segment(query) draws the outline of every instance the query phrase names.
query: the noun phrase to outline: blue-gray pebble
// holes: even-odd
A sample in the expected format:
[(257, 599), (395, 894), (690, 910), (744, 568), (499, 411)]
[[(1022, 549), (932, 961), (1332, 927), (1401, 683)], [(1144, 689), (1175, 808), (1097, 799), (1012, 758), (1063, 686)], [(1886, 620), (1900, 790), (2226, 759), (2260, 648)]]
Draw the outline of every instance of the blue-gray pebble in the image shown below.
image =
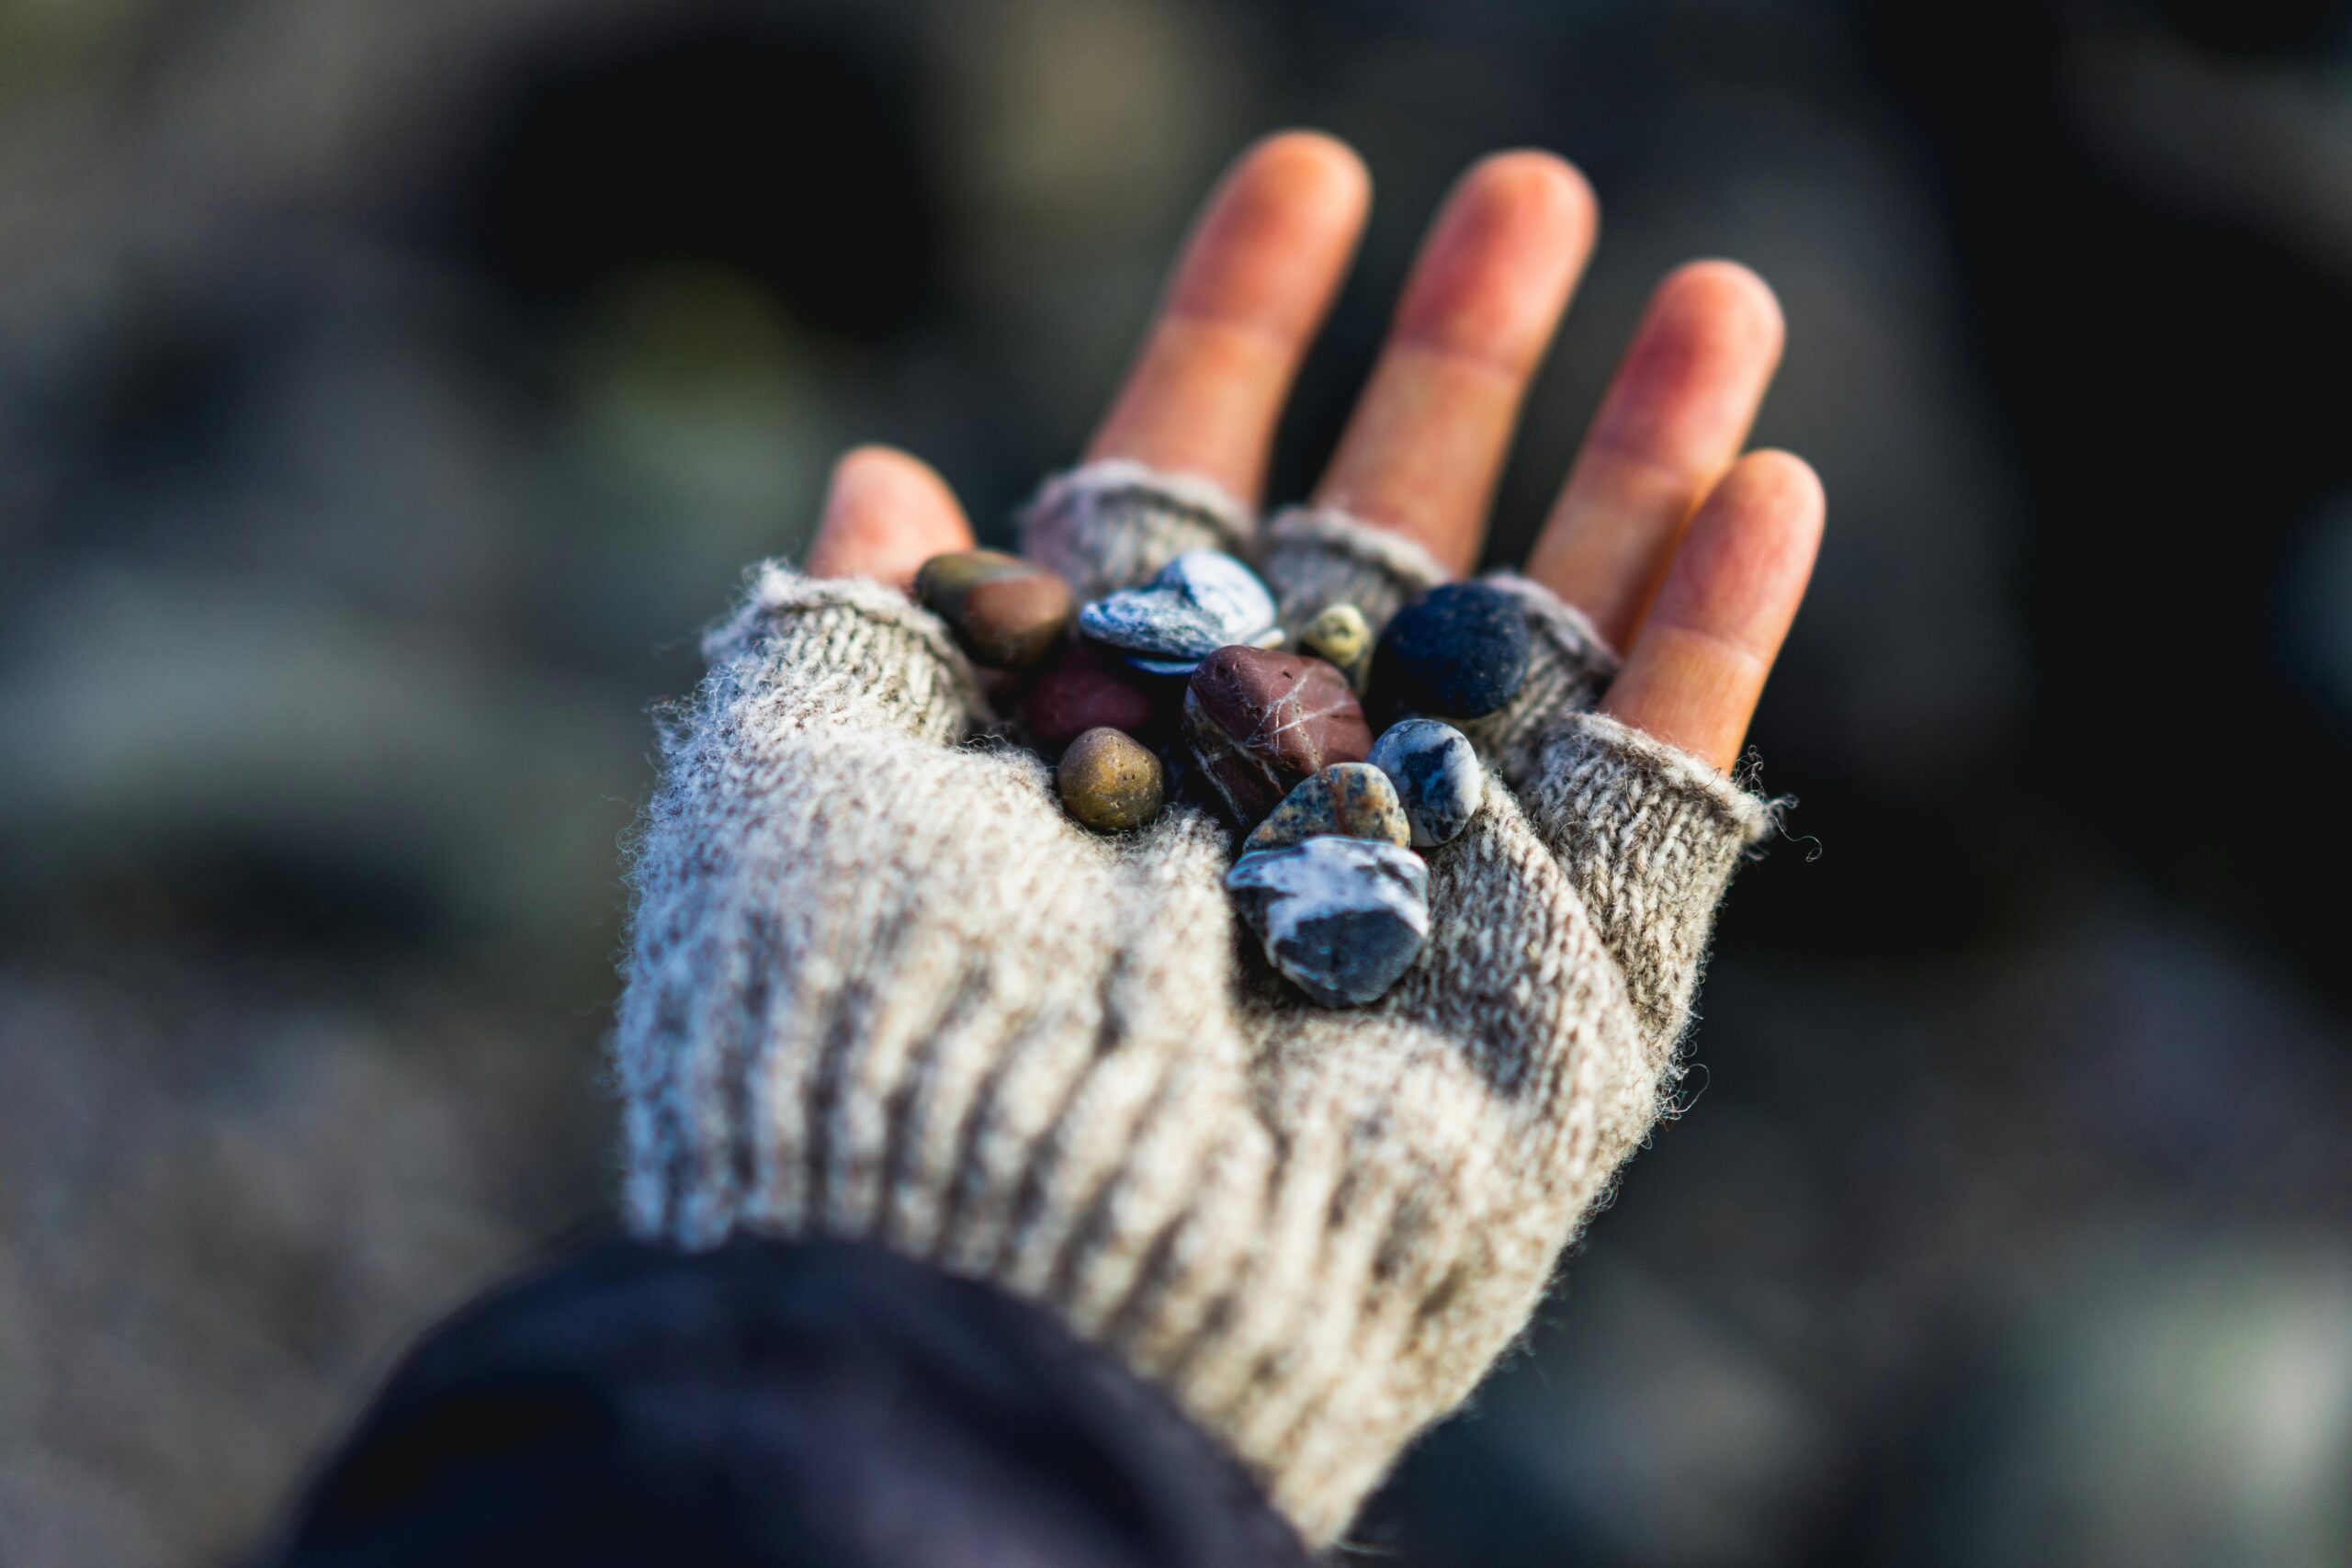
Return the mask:
[(1110, 594), (1081, 608), (1078, 626), (1087, 637), (1124, 653), (1132, 666), (1148, 673), (1173, 676), (1186, 675), (1200, 660), (1222, 647), (1252, 642), (1268, 635), (1275, 621), (1275, 604), (1264, 585), (1244, 563), (1223, 552), (1204, 549), (1185, 552), (1173, 558), (1147, 584)]
[(1471, 740), (1453, 726), (1429, 718), (1407, 718), (1388, 728), (1375, 741), (1366, 760), (1388, 777), (1396, 788), (1411, 829), (1411, 842), (1418, 848), (1431, 848), (1450, 842), (1466, 829), (1485, 802), (1484, 772)]
[(1378, 705), (1385, 712), (1463, 718), (1479, 717), (1501, 708), (1517, 692), (1526, 673), (1532, 641), (1523, 609), (1509, 592), (1482, 582), (1442, 584), (1403, 608), (1392, 618), (1379, 640), (1371, 675), (1371, 688)]
[(1324, 836), (1286, 848), (1245, 854), (1224, 879), (1244, 920), (1259, 939), (1271, 965), (1312, 999), (1325, 1006), (1362, 1005), (1376, 1000), (1409, 969), (1426, 940), (1430, 925), (1427, 865), (1410, 851), (1388, 842)]

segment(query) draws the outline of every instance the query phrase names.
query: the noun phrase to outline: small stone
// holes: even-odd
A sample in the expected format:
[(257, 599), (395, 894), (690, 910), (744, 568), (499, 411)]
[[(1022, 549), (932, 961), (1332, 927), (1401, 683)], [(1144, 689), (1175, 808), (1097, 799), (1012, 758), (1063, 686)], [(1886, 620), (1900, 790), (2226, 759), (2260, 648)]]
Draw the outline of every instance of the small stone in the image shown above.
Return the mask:
[(1466, 829), (1485, 801), (1485, 773), (1471, 740), (1454, 727), (1434, 719), (1408, 718), (1392, 726), (1376, 739), (1367, 760), (1393, 784), (1410, 825), (1412, 845), (1429, 849), (1450, 842)]
[(1184, 552), (1170, 561), (1149, 583), (1093, 601), (1079, 612), (1079, 627), (1087, 637), (1123, 653), (1140, 671), (1164, 676), (1187, 675), (1202, 659), (1222, 647), (1255, 642), (1273, 626), (1276, 606), (1261, 581), (1241, 561), (1222, 552), (1203, 549)]
[(1477, 717), (1498, 710), (1516, 694), (1525, 675), (1532, 645), (1524, 611), (1509, 592), (1484, 583), (1462, 582), (1441, 585), (1397, 612), (1380, 639), (1372, 670), (1372, 691), (1385, 711), (1453, 718)]
[(1120, 667), (1081, 643), (1069, 646), (1060, 660), (1040, 676), (1023, 700), (1020, 712), (1034, 745), (1046, 757), (1057, 757), (1077, 737), (1093, 728), (1109, 727), (1147, 740), (1169, 728), (1175, 704), (1147, 690)]
[(1368, 624), (1360, 609), (1349, 603), (1329, 604), (1309, 622), (1300, 636), (1303, 649), (1339, 667), (1360, 694), (1364, 688), (1374, 642)]
[(1359, 702), (1340, 671), (1323, 660), (1292, 653), (1228, 645), (1203, 659), (1188, 682), (1182, 709), (1185, 736), (1237, 827), (1253, 828), (1302, 781), (1334, 762), (1363, 761), (1373, 739)]
[(1243, 842), (1245, 853), (1287, 847), (1316, 837), (1335, 836), (1388, 842), (1403, 848), (1413, 840), (1409, 822), (1390, 778), (1378, 768), (1366, 763), (1346, 762), (1332, 764), (1298, 784)]
[(1045, 659), (1063, 638), (1073, 619), (1074, 603), (1068, 584), (1057, 575), (1020, 558), (997, 551), (975, 549), (933, 556), (922, 566), (915, 580), (915, 598), (948, 624), (966, 650), (976, 662), (998, 669), (1023, 669)]
[(1088, 730), (1071, 742), (1061, 757), (1056, 774), (1057, 793), (1068, 814), (1083, 825), (1099, 832), (1119, 832), (1141, 826), (1158, 815), (1165, 799), (1165, 774), (1159, 758), (1146, 746), (1122, 731), (1105, 727)]
[(1387, 842), (1325, 836), (1285, 848), (1246, 854), (1225, 876), (1241, 918), (1260, 941), (1270, 964), (1313, 999), (1326, 1006), (1360, 1005), (1376, 1000), (1409, 969), (1426, 940), (1430, 925), (1426, 866), (1414, 852)]

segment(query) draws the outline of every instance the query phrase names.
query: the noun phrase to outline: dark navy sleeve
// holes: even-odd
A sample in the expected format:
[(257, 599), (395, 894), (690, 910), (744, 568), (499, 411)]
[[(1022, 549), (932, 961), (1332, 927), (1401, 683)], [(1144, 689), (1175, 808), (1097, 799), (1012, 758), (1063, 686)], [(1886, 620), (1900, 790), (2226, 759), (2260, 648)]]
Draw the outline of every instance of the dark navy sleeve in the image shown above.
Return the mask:
[(312, 1482), (260, 1562), (270, 1568), (501, 1564), (709, 1564), (845, 1568), (1271, 1568), (1311, 1560), (1230, 1458), (1160, 1395), (1025, 1303), (869, 1246), (743, 1239), (699, 1255), (617, 1239), (574, 1249), (468, 1306), (416, 1346)]

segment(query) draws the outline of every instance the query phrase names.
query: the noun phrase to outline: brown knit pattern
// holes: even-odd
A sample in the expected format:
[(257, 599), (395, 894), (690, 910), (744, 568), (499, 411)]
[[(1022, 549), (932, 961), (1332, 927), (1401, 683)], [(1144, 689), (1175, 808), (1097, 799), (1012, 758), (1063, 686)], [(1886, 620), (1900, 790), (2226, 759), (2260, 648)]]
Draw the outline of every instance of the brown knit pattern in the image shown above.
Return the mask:
[[(1695, 761), (1569, 704), (1530, 715), (1513, 747), (1539, 763), (1519, 792), (1490, 776), (1487, 806), (1464, 837), (1430, 855), (1433, 933), (1420, 962), (1381, 1003), (1348, 1011), (1312, 1007), (1270, 976), (1237, 931), (1221, 881), (1234, 845), (1216, 820), (1182, 804), (1130, 836), (1097, 838), (1063, 815), (1042, 761), (985, 734), (969, 670), (933, 618), (873, 583), (810, 581), (772, 565), (707, 648), (713, 671), (665, 736), (665, 775), (638, 847), (633, 944), (615, 1045), (628, 1133), (628, 1216), (639, 1232), (707, 1247), (738, 1228), (872, 1238), (1036, 1300), (1165, 1386), (1245, 1461), (1310, 1541), (1335, 1537), (1413, 1434), (1459, 1404), (1523, 1325), (1564, 1247), (1652, 1122), (1721, 889), (1768, 819), (1765, 807)], [(1180, 505), (1104, 504), (1080, 479), (1031, 516), (1031, 538), (1092, 538), (1121, 563), (1095, 581), (1146, 574)], [(1343, 536), (1329, 555), (1283, 539), (1265, 567), (1283, 601), (1361, 563)], [(1154, 537), (1112, 543), (1089, 533), (1119, 515)]]

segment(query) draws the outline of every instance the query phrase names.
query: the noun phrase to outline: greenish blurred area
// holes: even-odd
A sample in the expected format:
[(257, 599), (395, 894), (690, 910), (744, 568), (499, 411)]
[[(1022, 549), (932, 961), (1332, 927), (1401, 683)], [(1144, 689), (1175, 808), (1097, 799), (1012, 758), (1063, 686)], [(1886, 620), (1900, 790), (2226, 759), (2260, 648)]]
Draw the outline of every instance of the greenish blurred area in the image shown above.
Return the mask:
[(1250, 136), (1311, 123), (1352, 140), (1376, 174), (1374, 231), (1287, 423), (1276, 488), (1298, 494), (1330, 446), (1428, 209), (1478, 152), (1533, 142), (1577, 159), (1601, 194), (1604, 238), (1502, 491), (1494, 553), (1522, 549), (1653, 279), (1692, 254), (1746, 259), (1781, 292), (1792, 348), (1758, 438), (1812, 457), (1832, 494), (1828, 552), (1756, 735), (1767, 785), (1799, 796), (1788, 840), (1741, 878), (1709, 982), (1687, 1095), (1474, 1413), (1419, 1447), (1355, 1534), (1377, 1560), (1416, 1564), (2311, 1564), (2352, 1562), (2352, 971), (2342, 956), (2352, 840), (2335, 826), (2352, 751), (2352, 482), (2338, 386), (2352, 339), (2352, 36), (2336, 4), (1453, 0), (890, 0), (723, 5), (578, 0), (0, 0), (0, 1559), (15, 1568), (230, 1561), (413, 1333), (520, 1258), (603, 1221), (614, 1119), (599, 1080), (628, 829), (650, 781), (649, 705), (694, 681), (694, 640), (753, 558), (798, 548), (832, 454), (876, 439), (931, 457), (988, 528), (1085, 438), (1198, 195)]

